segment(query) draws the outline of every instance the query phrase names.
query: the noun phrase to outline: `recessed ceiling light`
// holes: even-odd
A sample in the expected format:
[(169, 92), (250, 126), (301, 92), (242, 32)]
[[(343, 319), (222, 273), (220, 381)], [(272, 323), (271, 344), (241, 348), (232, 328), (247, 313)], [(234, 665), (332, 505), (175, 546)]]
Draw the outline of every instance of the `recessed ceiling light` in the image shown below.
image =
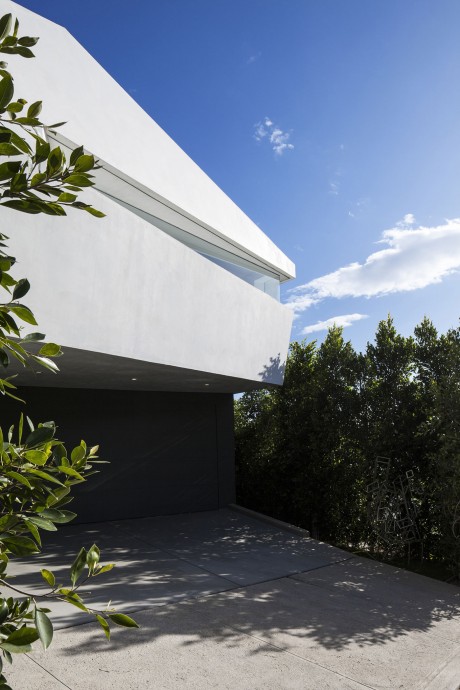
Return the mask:
[(203, 384), (208, 387), (209, 386), (211, 385), (208, 383)]
[(137, 378), (133, 378), (130, 380), (134, 381), (137, 381)]

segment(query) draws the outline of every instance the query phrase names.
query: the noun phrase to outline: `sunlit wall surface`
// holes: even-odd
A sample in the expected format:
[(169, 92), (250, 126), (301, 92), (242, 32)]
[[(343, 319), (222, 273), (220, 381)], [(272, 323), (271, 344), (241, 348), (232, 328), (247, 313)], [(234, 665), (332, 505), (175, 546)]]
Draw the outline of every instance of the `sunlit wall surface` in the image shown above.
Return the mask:
[(104, 194), (116, 202), (184, 244), (212, 262), (280, 302), (280, 277), (270, 271), (259, 264), (248, 260), (219, 247), (158, 218), (105, 192)]

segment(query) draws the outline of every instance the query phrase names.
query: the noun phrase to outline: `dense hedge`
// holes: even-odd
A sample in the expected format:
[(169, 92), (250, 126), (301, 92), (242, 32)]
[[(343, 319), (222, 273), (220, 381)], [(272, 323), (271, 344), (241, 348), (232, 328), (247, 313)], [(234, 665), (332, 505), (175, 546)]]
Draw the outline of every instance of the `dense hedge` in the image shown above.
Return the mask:
[(340, 328), (331, 328), (323, 344), (293, 342), (288, 357), (284, 387), (247, 393), (235, 403), (238, 501), (246, 506), (307, 528), (314, 536), (337, 544), (386, 548), (378, 540), (369, 486), (375, 479), (376, 456), (383, 456), (391, 460), (387, 484), (412, 476), (412, 499), (417, 511), (417, 528), (422, 539), (424, 552), (454, 565), (457, 575), (460, 559), (460, 424), (460, 327), (440, 336), (428, 318), (415, 328), (413, 337), (398, 335), (389, 316), (379, 324), (373, 344), (369, 343), (364, 353), (356, 352), (350, 342), (345, 342)]

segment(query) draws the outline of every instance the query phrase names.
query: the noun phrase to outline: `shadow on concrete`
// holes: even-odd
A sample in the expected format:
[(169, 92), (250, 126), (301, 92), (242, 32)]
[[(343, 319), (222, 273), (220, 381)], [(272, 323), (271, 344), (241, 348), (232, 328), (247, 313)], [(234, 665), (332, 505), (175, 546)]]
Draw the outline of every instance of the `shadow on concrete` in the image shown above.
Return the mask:
[[(294, 639), (308, 641), (327, 649), (341, 650), (355, 644), (359, 646), (380, 645), (409, 634), (434, 629), (448, 641), (460, 642), (460, 591), (455, 587), (382, 564), (356, 557), (322, 543), (290, 534), (228, 510), (189, 515), (127, 521), (91, 526), (77, 526), (63, 530), (58, 539), (49, 539), (44, 554), (22, 565), (12, 583), (19, 587), (35, 587), (39, 581), (31, 575), (42, 567), (50, 568), (64, 582), (77, 547), (97, 542), (106, 561), (119, 561), (116, 570), (92, 581), (87, 601), (92, 606), (104, 606), (109, 598), (118, 610), (143, 611), (136, 616), (143, 627), (136, 632), (116, 631), (109, 646), (98, 628), (87, 629), (84, 641), (66, 652), (74, 655), (140, 645), (162, 635), (186, 635), (190, 645), (211, 635), (217, 640), (236, 644), (242, 636), (254, 636), (281, 650)], [(55, 609), (59, 627), (72, 626), (92, 620), (65, 605), (67, 609)]]
[[(411, 633), (428, 631), (438, 623), (438, 633), (443, 634), (447, 641), (458, 642), (460, 638), (460, 627), (457, 623), (450, 631), (446, 623), (458, 622), (460, 603), (453, 593), (427, 598), (417, 596), (415, 601), (400, 603), (397, 596), (394, 602), (384, 603), (360, 599), (355, 593), (351, 596), (318, 591), (315, 587), (289, 577), (268, 583), (254, 585), (222, 594), (156, 607), (154, 611), (138, 614), (136, 618), (142, 627), (134, 633), (115, 632), (110, 648), (99, 630), (89, 630), (85, 640), (67, 652), (75, 655), (118, 648), (141, 645), (159, 636), (175, 634), (191, 638), (185, 644), (191, 645), (210, 636), (219, 641), (235, 644), (246, 635), (255, 636), (267, 644), (258, 648), (257, 653), (266, 651), (268, 647), (282, 652), (289, 644), (289, 636), (298, 643), (301, 639), (312, 641), (327, 649), (341, 650), (353, 644), (360, 646), (381, 645)], [(360, 588), (365, 596), (367, 581), (366, 576), (360, 576)], [(130, 587), (137, 586), (126, 572), (126, 584)], [(388, 593), (391, 598), (391, 584)]]

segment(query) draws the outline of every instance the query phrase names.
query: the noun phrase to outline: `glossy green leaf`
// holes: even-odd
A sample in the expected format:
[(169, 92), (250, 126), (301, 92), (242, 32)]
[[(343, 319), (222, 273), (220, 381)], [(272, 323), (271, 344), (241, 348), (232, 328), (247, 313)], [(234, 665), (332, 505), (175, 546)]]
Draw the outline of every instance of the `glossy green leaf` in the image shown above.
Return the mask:
[(39, 550), (37, 546), (33, 540), (28, 537), (20, 536), (15, 536), (13, 537), (6, 537), (2, 538), (4, 545), (8, 548), (10, 552), (17, 556), (26, 556)]
[(53, 522), (49, 520), (42, 517), (40, 513), (39, 515), (29, 516), (28, 520), (39, 528), (48, 531), (57, 531), (57, 529)]
[(70, 594), (66, 596), (65, 597), (65, 601), (74, 606), (80, 610), (85, 612), (86, 613), (90, 613), (90, 612), (83, 602), (78, 598), (76, 594)]
[(9, 364), (9, 358), (7, 352), (4, 351), (6, 350), (0, 349), (0, 363), (3, 367), (7, 367)]
[(4, 109), (9, 104), (13, 97), (14, 91), (13, 80), (11, 76), (4, 76), (0, 83), (0, 109)]
[(102, 615), (96, 614), (96, 619), (102, 628), (108, 640), (110, 640), (110, 636), (111, 634), (109, 625), (106, 619), (101, 616)]
[(19, 299), (24, 296), (28, 293), (30, 288), (30, 282), (26, 279), (20, 279), (14, 288), (13, 293), (13, 300)]
[(27, 335), (22, 339), (22, 342), (26, 343), (28, 342), (32, 342), (41, 341), (46, 337), (45, 334), (39, 333), (40, 332), (35, 332)]
[(37, 323), (32, 312), (29, 308), (24, 305), (16, 304), (11, 304), (9, 307), (12, 312), (22, 320), (32, 325), (37, 325)]
[(91, 206), (85, 206), (83, 210), (98, 218), (104, 218), (106, 214), (96, 209)]
[(48, 157), (47, 170), (48, 176), (53, 176), (61, 170), (64, 160), (63, 152), (59, 147), (55, 147), (50, 153)]
[(79, 552), (76, 558), (71, 567), (70, 575), (71, 579), (72, 585), (75, 586), (86, 564), (86, 558), (87, 554), (86, 550), (83, 546)]
[[(20, 136), (13, 130), (11, 132), (11, 143), (15, 145), (19, 150), (27, 155), (31, 154), (31, 149), (28, 143), (24, 138)], [(17, 118), (16, 121), (17, 123)]]
[(34, 618), (35, 625), (41, 642), (45, 651), (49, 646), (53, 638), (53, 627), (51, 622), (47, 615), (42, 611), (36, 608)]
[(56, 582), (56, 580), (54, 574), (50, 571), (46, 569), (41, 569), (40, 572), (43, 578), (47, 584), (51, 586), (49, 587), (54, 587)]
[(27, 461), (35, 465), (41, 466), (45, 465), (48, 457), (48, 454), (42, 451), (38, 450), (25, 451), (24, 456)]
[(86, 454), (85, 449), (85, 448), (80, 445), (81, 446), (77, 446), (72, 450), (71, 455), (71, 460), (73, 464), (79, 463), (80, 461), (84, 459)]
[(13, 632), (6, 638), (6, 642), (11, 645), (26, 645), (31, 644), (37, 640), (39, 636), (37, 630), (34, 628), (25, 626), (18, 629)]
[(17, 147), (10, 143), (0, 143), (0, 155), (5, 156), (16, 156), (21, 155), (21, 152)]
[(62, 355), (62, 351), (60, 346), (54, 343), (47, 343), (40, 348), (39, 353), (41, 356), (52, 357), (56, 357)]
[(17, 102), (12, 102), (8, 105), (6, 109), (8, 112), (17, 113), (22, 111), (24, 107), (23, 104), (20, 103), (16, 101)]
[(92, 186), (92, 182), (86, 174), (80, 173), (75, 173), (66, 178), (65, 181), (66, 184), (73, 185), (79, 187), (87, 187)]
[(18, 524), (19, 520), (16, 515), (4, 515), (0, 520), (0, 531), (6, 531)]
[(34, 175), (30, 181), (30, 187), (36, 187), (40, 185), (46, 181), (47, 177), (45, 173), (38, 173)]
[(70, 203), (74, 202), (77, 198), (76, 194), (72, 194), (67, 192), (64, 192), (59, 195), (58, 200), (59, 203)]
[(27, 653), (32, 651), (32, 647), (30, 644), (24, 645), (17, 645), (6, 642), (0, 643), (0, 649), (4, 650), (10, 653)]
[(54, 509), (46, 509), (41, 512), (40, 515), (56, 523), (60, 524), (64, 524), (69, 522), (73, 520), (77, 515), (77, 514), (71, 511)]
[(9, 471), (4, 471), (4, 475), (16, 480), (25, 486), (30, 489), (32, 489), (32, 486), (25, 476), (21, 475), (21, 474), (13, 470)]
[(7, 161), (0, 164), (0, 181), (10, 179), (19, 171), (21, 165), (21, 161)]
[(33, 118), (37, 117), (40, 113), (42, 109), (42, 102), (40, 101), (36, 101), (30, 105), (27, 111), (27, 117), (32, 118)]
[(83, 154), (76, 160), (74, 168), (75, 172), (87, 172), (93, 168), (95, 164), (94, 155)]
[(59, 369), (55, 363), (50, 359), (42, 356), (40, 355), (31, 355), (30, 358), (51, 371), (56, 374), (59, 370)]
[(23, 518), (23, 521), (29, 531), (39, 546), (41, 546), (41, 539), (39, 530), (37, 526), (27, 518)]
[(139, 625), (130, 617), (124, 614), (116, 613), (112, 614), (109, 614), (109, 618), (116, 624), (123, 627), (135, 628), (139, 628)]
[(38, 37), (30, 37), (26, 36), (19, 39), (18, 40), (18, 44), (29, 47), (36, 45), (39, 39)]
[(94, 568), (98, 563), (100, 558), (100, 549), (94, 543), (88, 551), (86, 558), (86, 562), (91, 573)]
[(43, 162), (48, 159), (50, 152), (50, 147), (49, 143), (41, 138), (37, 138), (36, 143), (35, 154), (36, 162), (39, 163)]
[(7, 618), (9, 613), (9, 609), (5, 599), (0, 599), (0, 626), (4, 623)]
[(73, 477), (82, 481), (84, 481), (84, 477), (74, 469), (71, 467), (67, 467), (63, 465), (59, 465), (58, 468), (61, 472), (69, 476)]
[(50, 474), (45, 472), (41, 470), (38, 470), (34, 468), (28, 468), (27, 470), (27, 474), (39, 477), (48, 481), (59, 485), (60, 486), (64, 486), (61, 481), (60, 481), (55, 477)]
[(22, 46), (17, 46), (16, 51), (16, 52), (23, 57), (27, 58), (31, 58), (35, 57), (35, 55), (30, 49), (30, 48)]
[(54, 426), (40, 426), (33, 430), (27, 437), (25, 441), (25, 446), (31, 447), (45, 443), (53, 439), (55, 431)]
[(75, 149), (72, 152), (70, 156), (70, 166), (74, 166), (76, 162), (84, 153), (84, 146), (80, 146)]
[(0, 22), (0, 40), (1, 40), (6, 36), (8, 35), (11, 29), (12, 21), (12, 17), (11, 13), (9, 13), (1, 17)]
[(102, 574), (111, 570), (115, 567), (115, 563), (110, 563), (103, 566), (98, 567), (95, 571), (94, 574), (95, 576), (98, 575)]
[(36, 214), (40, 213), (40, 209), (37, 205), (32, 202), (21, 199), (14, 199), (1, 203), (1, 205), (16, 210), (26, 213), (32, 214)]

